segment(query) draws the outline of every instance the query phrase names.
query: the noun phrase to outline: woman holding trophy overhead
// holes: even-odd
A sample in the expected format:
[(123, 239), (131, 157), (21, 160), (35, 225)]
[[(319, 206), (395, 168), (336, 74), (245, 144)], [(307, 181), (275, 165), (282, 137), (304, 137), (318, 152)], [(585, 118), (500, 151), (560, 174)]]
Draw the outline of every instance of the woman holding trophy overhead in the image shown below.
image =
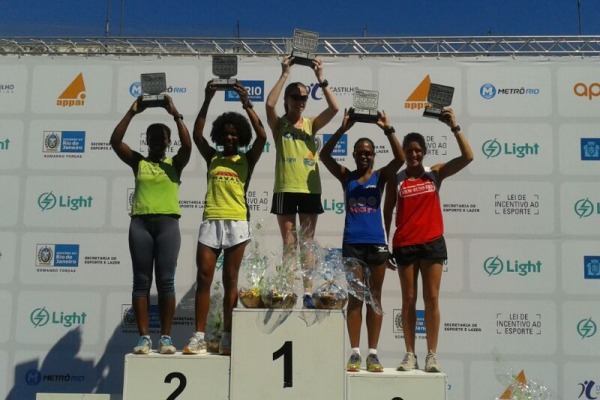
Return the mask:
[[(332, 120), (338, 111), (338, 104), (323, 73), (323, 62), (319, 58), (312, 60), (312, 68), (328, 106), (316, 117), (307, 117), (303, 116), (309, 97), (309, 89), (300, 82), (289, 83), (285, 89), (283, 100), (285, 112), (281, 117), (276, 110), (277, 102), (291, 71), (294, 56), (285, 56), (281, 63), (281, 75), (269, 94), (266, 101), (267, 120), (275, 141), (276, 153), (275, 181), (271, 213), (276, 214), (283, 243), (283, 263), (286, 268), (296, 268), (296, 251), (300, 240), (301, 261), (304, 272), (304, 295), (303, 299), (305, 308), (314, 308), (312, 301), (312, 278), (311, 273), (314, 266), (314, 256), (310, 247), (314, 238), (318, 215), (324, 212), (321, 202), (321, 185), (317, 150), (316, 133)], [(297, 229), (296, 214), (299, 218), (300, 228)]]
[(166, 150), (171, 142), (171, 131), (166, 125), (158, 123), (152, 124), (147, 128), (146, 137), (148, 148), (148, 156), (144, 156), (130, 148), (123, 140), (126, 131), (134, 116), (144, 111), (146, 107), (141, 96), (136, 100), (114, 130), (110, 140), (111, 146), (120, 159), (132, 168), (135, 178), (135, 191), (133, 199), (129, 232), (129, 245), (132, 259), (133, 279), (132, 305), (135, 315), (140, 338), (133, 350), (134, 354), (149, 354), (152, 349), (152, 342), (149, 335), (149, 295), (154, 274), (156, 278), (161, 335), (157, 351), (162, 354), (172, 354), (176, 352), (171, 339), (170, 333), (175, 311), (175, 299), (174, 278), (181, 241), (179, 226), (180, 210), (178, 192), (182, 171), (189, 161), (191, 150), (191, 139), (182, 116), (177, 110), (170, 96), (165, 95), (165, 102), (163, 106), (175, 120), (181, 145), (176, 155), (171, 158), (166, 156)]
[(422, 277), (423, 294), (428, 351), (425, 362), (425, 372), (440, 372), (440, 366), (436, 356), (440, 318), (438, 299), (442, 273), (442, 266), (448, 257), (444, 238), (443, 219), (439, 195), (440, 186), (444, 180), (465, 168), (473, 159), (473, 152), (457, 121), (452, 109), (444, 108), (439, 120), (446, 124), (454, 135), (460, 150), (460, 155), (447, 162), (439, 163), (429, 167), (422, 165), (428, 149), (424, 137), (418, 133), (409, 133), (404, 137), (403, 148), (406, 159), (406, 168), (391, 179), (387, 186), (384, 210), (386, 228), (389, 233), (393, 211), (396, 206), (395, 231), (393, 238), (393, 254), (398, 267), (402, 294), (402, 309), (401, 316), (406, 352), (397, 369), (401, 371), (409, 371), (418, 368), (417, 358), (415, 354), (415, 341), (417, 288), (419, 273)]
[[(372, 140), (366, 137), (360, 138), (355, 142), (352, 155), (356, 164), (356, 170), (351, 170), (337, 162), (331, 155), (340, 138), (353, 126), (354, 122), (346, 110), (341, 126), (326, 143), (320, 153), (321, 161), (340, 182), (344, 191), (346, 213), (343, 240), (342, 255), (362, 261), (363, 265), (361, 280), (368, 277), (370, 290), (374, 300), (380, 305), (382, 288), (388, 257), (388, 246), (382, 217), (382, 199), (385, 186), (388, 179), (392, 178), (404, 162), (404, 155), (394, 129), (388, 122), (385, 112), (379, 112), (379, 119), (375, 122), (389, 141), (394, 157), (386, 166), (374, 170), (375, 146)], [(360, 339), (363, 300), (350, 295), (347, 310), (347, 326), (351, 349), (351, 354), (346, 366), (348, 372), (358, 372), (361, 366)], [(369, 354), (366, 360), (367, 372), (383, 372), (383, 367), (378, 359), (377, 348), (382, 322), (382, 315), (377, 313), (372, 307), (367, 307), (366, 320)]]
[[(203, 135), (209, 105), (217, 89), (212, 80), (207, 83), (204, 102), (196, 119), (193, 132), (194, 142), (207, 164), (207, 177), (208, 181), (203, 219), (199, 232), (196, 258), (197, 264), (197, 275), (195, 299), (195, 315), (196, 331), (183, 351), (184, 354), (201, 354), (207, 352), (207, 343), (204, 337), (210, 304), (210, 290), (219, 255), (223, 252), (222, 280), (224, 289), (223, 308), (223, 333), (219, 346), (219, 354), (230, 355), (231, 349), (232, 313), (238, 302), (238, 274), (245, 248), (251, 237), (249, 221), (250, 216), (246, 200), (246, 194), (254, 168), (262, 153), (266, 140), (266, 134), (263, 126), (253, 107), (246, 90), (240, 83), (236, 82), (231, 89), (238, 94), (248, 118), (236, 112), (226, 112), (217, 117), (213, 123), (210, 138), (220, 149), (213, 148)], [(247, 152), (241, 152), (239, 148), (246, 148), (250, 145), (253, 128), (257, 136)]]

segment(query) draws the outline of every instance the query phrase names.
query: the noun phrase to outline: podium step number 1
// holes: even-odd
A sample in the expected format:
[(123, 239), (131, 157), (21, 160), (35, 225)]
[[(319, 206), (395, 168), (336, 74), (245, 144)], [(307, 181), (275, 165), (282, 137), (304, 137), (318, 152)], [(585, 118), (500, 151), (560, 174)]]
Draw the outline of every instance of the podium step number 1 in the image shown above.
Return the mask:
[(271, 399), (284, 398), (287, 400), (324, 398), (345, 399), (345, 321), (342, 312), (338, 310), (257, 310), (235, 309), (233, 316), (233, 328), (230, 389), (230, 400), (253, 399)]

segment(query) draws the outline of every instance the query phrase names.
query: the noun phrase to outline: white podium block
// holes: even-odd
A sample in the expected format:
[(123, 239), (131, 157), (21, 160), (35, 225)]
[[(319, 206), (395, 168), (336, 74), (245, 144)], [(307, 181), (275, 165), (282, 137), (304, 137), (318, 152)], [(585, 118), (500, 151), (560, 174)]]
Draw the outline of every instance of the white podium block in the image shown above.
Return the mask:
[(364, 399), (381, 400), (446, 400), (446, 394), (447, 376), (443, 373), (427, 373), (421, 370), (402, 372), (397, 371), (393, 368), (384, 368), (383, 373), (372, 373), (364, 371), (353, 373), (347, 373), (347, 400), (360, 400)]
[(279, 399), (293, 400), (322, 399), (345, 399), (345, 319), (342, 310), (299, 310), (234, 309), (233, 322), (230, 400)]
[(156, 353), (145, 355), (128, 354), (125, 358), (125, 375), (123, 393), (123, 400), (157, 399), (198, 400), (229, 400), (229, 385), (230, 357), (215, 355), (184, 355), (180, 353), (172, 355), (164, 355)]

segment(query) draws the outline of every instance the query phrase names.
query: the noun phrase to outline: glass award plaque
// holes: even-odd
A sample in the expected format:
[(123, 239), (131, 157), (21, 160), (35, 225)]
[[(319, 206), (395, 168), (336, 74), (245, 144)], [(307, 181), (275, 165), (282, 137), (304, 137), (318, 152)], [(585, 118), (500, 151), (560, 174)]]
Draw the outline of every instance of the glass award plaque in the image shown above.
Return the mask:
[(212, 56), (212, 73), (219, 78), (212, 78), (212, 85), (216, 86), (217, 90), (230, 90), (237, 81), (233, 76), (237, 75), (237, 68), (238, 60), (237, 56), (231, 55), (224, 55), (220, 56)]
[(293, 64), (298, 64), (312, 67), (315, 57), (315, 52), (317, 48), (319, 35), (318, 33), (299, 29), (295, 29), (293, 38), (291, 56), (294, 57), (292, 61)]
[(454, 87), (447, 86), (431, 83), (427, 98), (427, 100), (430, 105), (426, 106), (422, 116), (439, 119), (441, 117), (443, 108), (451, 105), (452, 100), (454, 91)]
[(378, 91), (371, 90), (355, 89), (353, 96), (353, 107), (348, 112), (351, 121), (370, 123), (376, 123), (379, 119), (379, 111), (377, 110), (379, 93)]
[(166, 73), (147, 73), (145, 74), (141, 74), (140, 78), (142, 94), (142, 98), (141, 101), (145, 107), (162, 107), (166, 105), (165, 93), (167, 88), (166, 83)]

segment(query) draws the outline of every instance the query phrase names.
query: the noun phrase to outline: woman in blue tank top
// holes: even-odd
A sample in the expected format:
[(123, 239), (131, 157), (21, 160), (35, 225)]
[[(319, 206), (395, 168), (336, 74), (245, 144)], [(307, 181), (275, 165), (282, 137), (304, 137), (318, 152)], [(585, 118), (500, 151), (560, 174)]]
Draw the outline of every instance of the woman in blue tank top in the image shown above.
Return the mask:
[[(387, 179), (395, 174), (405, 161), (400, 143), (396, 137), (394, 128), (390, 125), (384, 112), (382, 111), (376, 124), (382, 129), (390, 144), (394, 158), (385, 166), (377, 170), (374, 170), (375, 146), (372, 140), (364, 137), (357, 140), (354, 145), (353, 156), (356, 163), (356, 170), (351, 170), (339, 164), (331, 155), (334, 148), (343, 134), (349, 130), (354, 124), (346, 110), (341, 126), (326, 143), (320, 153), (320, 159), (329, 171), (341, 182), (345, 197), (345, 207), (346, 213), (342, 252), (344, 257), (352, 257), (361, 261), (368, 271), (362, 272), (369, 277), (371, 292), (374, 299), (381, 305), (381, 293), (388, 256), (388, 249), (382, 215), (381, 198)], [(352, 351), (346, 367), (347, 371), (354, 372), (359, 371), (361, 365), (360, 346), (360, 337), (363, 301), (350, 295), (347, 311), (347, 327)], [(368, 372), (382, 372), (383, 368), (377, 357), (377, 347), (382, 321), (382, 315), (378, 314), (371, 308), (367, 307), (366, 318), (369, 352), (366, 362)]]

